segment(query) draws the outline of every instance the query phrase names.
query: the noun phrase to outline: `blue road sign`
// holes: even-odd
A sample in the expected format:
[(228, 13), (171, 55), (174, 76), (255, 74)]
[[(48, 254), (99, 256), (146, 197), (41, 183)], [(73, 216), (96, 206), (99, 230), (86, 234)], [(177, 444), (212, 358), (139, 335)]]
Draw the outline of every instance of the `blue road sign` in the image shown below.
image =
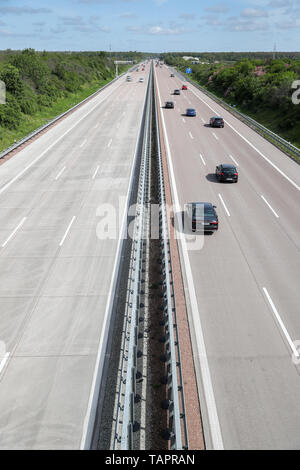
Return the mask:
[(191, 68), (187, 68), (186, 71), (187, 74), (191, 74), (192, 73), (192, 69)]

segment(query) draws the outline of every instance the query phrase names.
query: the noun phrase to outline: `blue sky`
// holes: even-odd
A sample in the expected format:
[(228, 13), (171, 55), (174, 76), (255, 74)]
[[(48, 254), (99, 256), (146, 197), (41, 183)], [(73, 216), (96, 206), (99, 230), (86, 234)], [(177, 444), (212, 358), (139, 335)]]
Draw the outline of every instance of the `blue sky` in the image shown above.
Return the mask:
[(272, 51), (275, 42), (279, 51), (300, 51), (300, 0), (170, 0), (54, 0), (50, 1), (38, 0), (0, 0), (0, 49), (20, 49), (31, 47), (40, 50), (109, 50), (111, 45), (112, 50), (124, 51), (131, 50), (155, 52), (174, 51)]

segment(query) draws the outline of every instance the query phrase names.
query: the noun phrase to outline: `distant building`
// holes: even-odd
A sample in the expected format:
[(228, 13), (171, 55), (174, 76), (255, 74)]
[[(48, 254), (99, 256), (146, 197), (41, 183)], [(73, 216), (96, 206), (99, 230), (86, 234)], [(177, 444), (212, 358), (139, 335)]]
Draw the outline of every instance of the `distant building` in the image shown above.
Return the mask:
[(187, 61), (192, 61), (192, 63), (198, 64), (200, 59), (196, 57), (184, 56), (182, 58)]

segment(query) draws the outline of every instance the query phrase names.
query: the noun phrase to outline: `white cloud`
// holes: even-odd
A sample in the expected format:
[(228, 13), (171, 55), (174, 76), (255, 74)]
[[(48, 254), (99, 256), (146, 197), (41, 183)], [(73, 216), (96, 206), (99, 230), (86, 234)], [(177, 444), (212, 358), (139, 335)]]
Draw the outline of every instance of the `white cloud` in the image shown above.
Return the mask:
[(247, 17), (254, 18), (267, 17), (268, 15), (268, 13), (264, 10), (256, 8), (247, 8), (243, 10), (241, 14), (242, 17)]

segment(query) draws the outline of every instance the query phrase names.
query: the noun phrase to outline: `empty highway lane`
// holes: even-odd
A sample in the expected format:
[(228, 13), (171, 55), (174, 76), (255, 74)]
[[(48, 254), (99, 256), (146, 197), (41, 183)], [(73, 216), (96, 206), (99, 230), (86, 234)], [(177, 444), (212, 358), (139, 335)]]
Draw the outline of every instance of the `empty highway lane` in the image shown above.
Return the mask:
[[(111, 283), (114, 273), (119, 244), (118, 238), (110, 240), (98, 240), (96, 230), (98, 221), (97, 210), (104, 203), (119, 208), (119, 198), (126, 200), (129, 186), (148, 80), (140, 84), (135, 78), (130, 84), (122, 77), (25, 148), (0, 167), (0, 342), (5, 351), (0, 366), (0, 449), (79, 449), (85, 439), (90, 408), (90, 399), (98, 351), (103, 352), (104, 330), (107, 323)], [(116, 224), (123, 220), (124, 206)], [(148, 79), (149, 66), (142, 75)]]

